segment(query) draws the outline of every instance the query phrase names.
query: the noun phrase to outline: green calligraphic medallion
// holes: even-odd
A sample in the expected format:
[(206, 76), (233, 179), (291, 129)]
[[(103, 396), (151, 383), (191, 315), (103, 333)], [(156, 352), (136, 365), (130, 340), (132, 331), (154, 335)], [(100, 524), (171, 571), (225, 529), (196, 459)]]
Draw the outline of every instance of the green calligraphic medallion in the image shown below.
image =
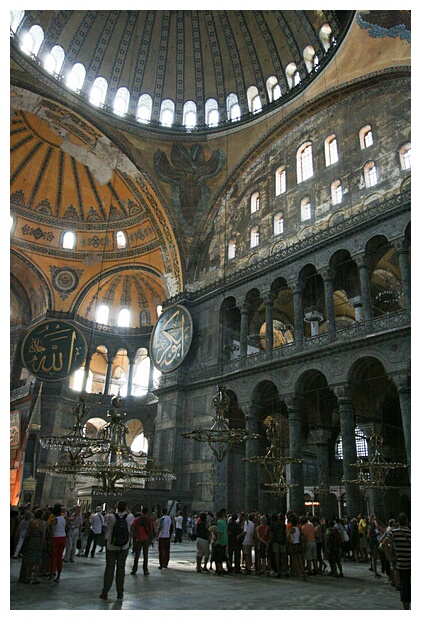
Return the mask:
[(191, 316), (188, 310), (184, 307), (180, 305), (174, 305), (163, 312), (155, 326), (151, 338), (151, 344), (150, 348), (152, 361), (155, 367), (163, 373), (167, 373), (172, 371), (178, 367), (183, 361), (187, 354), (191, 344), (193, 332), (193, 325)]
[(59, 381), (69, 376), (82, 366), (85, 360), (87, 352), (87, 345), (84, 335), (71, 323), (60, 320), (50, 319), (41, 322), (29, 330), (23, 342), (21, 350), (22, 361), (26, 369), (37, 378), (43, 381)]

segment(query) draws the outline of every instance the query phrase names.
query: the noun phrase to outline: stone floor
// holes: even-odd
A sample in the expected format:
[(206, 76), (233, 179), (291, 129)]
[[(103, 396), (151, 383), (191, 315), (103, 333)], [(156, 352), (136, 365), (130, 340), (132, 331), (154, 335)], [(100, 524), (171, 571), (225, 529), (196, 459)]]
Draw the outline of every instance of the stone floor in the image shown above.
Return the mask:
[(64, 563), (60, 584), (49, 584), (44, 577), (41, 584), (35, 585), (18, 583), (21, 560), (10, 559), (10, 610), (17, 610), (259, 610), (403, 610), (398, 591), (391, 587), (385, 575), (376, 580), (366, 563), (344, 562), (345, 579), (335, 579), (326, 575), (309, 578), (307, 582), (291, 580), (232, 574), (221, 576), (210, 573), (198, 574), (195, 569), (195, 542), (185, 542), (171, 545), (171, 556), (168, 569), (159, 570), (156, 544), (150, 551), (149, 564), (150, 575), (145, 578), (141, 569), (135, 577), (130, 574), (133, 556), (129, 553), (126, 568), (124, 600), (117, 600), (114, 588), (109, 592), (108, 602), (99, 598), (105, 564), (105, 552), (96, 554), (94, 558), (77, 557), (74, 563)]

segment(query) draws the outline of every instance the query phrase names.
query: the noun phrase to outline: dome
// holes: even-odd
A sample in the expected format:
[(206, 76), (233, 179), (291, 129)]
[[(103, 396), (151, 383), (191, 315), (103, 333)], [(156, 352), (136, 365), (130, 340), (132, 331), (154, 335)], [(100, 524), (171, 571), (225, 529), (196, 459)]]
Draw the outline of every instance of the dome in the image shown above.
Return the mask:
[(332, 58), (351, 22), (354, 11), (311, 10), (293, 11), (267, 10), (263, 11), (179, 10), (147, 11), (120, 10), (106, 11), (30, 11), (12, 11), (11, 31), (22, 49), (36, 58), (38, 63), (45, 71), (94, 105), (115, 113), (127, 121), (184, 131), (216, 129), (234, 123), (248, 122), (260, 113), (281, 105), (302, 92)]

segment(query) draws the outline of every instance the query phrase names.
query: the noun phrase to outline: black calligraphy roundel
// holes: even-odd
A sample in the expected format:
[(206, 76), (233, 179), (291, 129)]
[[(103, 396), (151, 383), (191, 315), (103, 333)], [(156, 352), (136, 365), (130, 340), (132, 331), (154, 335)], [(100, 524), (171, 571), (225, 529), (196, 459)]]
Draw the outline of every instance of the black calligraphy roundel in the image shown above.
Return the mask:
[(163, 373), (167, 373), (172, 371), (178, 367), (183, 361), (187, 354), (191, 344), (193, 332), (193, 325), (191, 316), (188, 310), (184, 307), (180, 305), (174, 305), (163, 312), (155, 326), (151, 338), (151, 356), (154, 366)]
[(59, 381), (69, 376), (83, 365), (87, 352), (87, 345), (84, 335), (70, 322), (54, 319), (50, 319), (41, 322), (30, 329), (22, 343), (21, 354), (23, 364), (28, 371), (37, 378), (43, 381)]

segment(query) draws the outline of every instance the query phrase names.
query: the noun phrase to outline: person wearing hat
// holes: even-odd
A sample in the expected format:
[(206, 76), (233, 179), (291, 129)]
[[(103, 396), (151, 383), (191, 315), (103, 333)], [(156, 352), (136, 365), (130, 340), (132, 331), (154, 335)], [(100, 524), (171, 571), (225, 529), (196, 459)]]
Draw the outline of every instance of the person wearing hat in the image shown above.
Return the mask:
[(96, 547), (99, 542), (102, 531), (102, 528), (104, 524), (104, 518), (102, 514), (102, 507), (97, 505), (95, 512), (89, 519), (90, 524), (91, 524), (86, 545), (85, 553), (85, 557), (88, 557), (91, 545), (93, 543), (91, 554), (91, 558), (93, 558), (95, 554)]

